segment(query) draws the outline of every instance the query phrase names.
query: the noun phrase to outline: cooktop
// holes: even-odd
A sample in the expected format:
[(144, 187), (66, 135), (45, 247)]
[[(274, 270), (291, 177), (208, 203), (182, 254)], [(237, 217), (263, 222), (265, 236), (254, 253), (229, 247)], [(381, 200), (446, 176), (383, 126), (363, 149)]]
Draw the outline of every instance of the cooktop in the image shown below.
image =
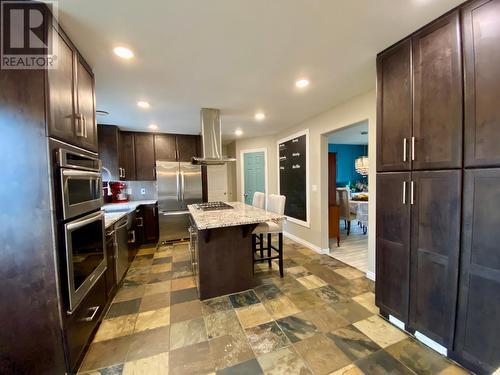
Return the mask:
[(203, 211), (210, 211), (223, 210), (232, 209), (234, 208), (230, 205), (224, 202), (220, 201), (215, 201), (217, 202), (211, 202), (196, 204), (196, 208)]

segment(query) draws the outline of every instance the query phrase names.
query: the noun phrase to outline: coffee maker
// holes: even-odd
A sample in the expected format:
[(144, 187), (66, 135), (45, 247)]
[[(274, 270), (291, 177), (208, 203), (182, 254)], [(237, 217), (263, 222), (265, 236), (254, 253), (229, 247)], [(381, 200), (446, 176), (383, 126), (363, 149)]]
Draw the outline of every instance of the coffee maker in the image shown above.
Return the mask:
[(122, 182), (111, 182), (110, 185), (111, 186), (112, 200), (113, 203), (119, 203), (128, 202), (128, 198), (126, 192), (126, 184)]

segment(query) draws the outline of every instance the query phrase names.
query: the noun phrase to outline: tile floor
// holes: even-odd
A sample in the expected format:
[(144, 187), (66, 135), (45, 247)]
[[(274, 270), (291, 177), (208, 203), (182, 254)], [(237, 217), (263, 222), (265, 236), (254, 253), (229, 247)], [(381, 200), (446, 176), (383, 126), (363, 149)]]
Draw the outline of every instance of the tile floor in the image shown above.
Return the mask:
[(266, 264), (259, 265), (254, 288), (244, 292), (199, 302), (190, 268), (187, 244), (158, 248), (144, 248), (140, 250), (97, 333), (81, 366), (80, 373), (98, 375), (142, 374), (147, 375), (174, 374), (333, 374), (337, 375), (380, 374), (465, 374), (466, 372), (389, 324), (377, 315), (378, 311), (374, 304), (373, 284), (357, 270), (326, 255), (319, 255), (289, 240), (285, 240), (285, 278), (280, 278), (275, 264), (270, 271)]

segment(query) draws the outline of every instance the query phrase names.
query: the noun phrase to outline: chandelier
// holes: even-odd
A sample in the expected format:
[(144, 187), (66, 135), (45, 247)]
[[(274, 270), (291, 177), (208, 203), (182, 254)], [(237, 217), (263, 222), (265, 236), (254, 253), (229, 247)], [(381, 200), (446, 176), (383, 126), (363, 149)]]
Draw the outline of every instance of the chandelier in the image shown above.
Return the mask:
[(367, 176), (368, 175), (369, 165), (369, 160), (367, 156), (361, 156), (356, 159), (355, 160), (355, 171), (363, 176)]

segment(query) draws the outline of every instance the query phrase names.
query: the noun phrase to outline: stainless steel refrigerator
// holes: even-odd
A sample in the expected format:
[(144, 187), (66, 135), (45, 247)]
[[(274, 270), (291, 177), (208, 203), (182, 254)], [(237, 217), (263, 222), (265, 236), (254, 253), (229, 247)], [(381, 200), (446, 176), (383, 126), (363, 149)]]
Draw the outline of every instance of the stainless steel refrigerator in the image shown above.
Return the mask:
[(189, 238), (189, 213), (186, 205), (202, 202), (202, 187), (201, 166), (192, 164), (189, 162), (178, 162), (156, 161), (160, 233), (160, 241), (165, 242)]

